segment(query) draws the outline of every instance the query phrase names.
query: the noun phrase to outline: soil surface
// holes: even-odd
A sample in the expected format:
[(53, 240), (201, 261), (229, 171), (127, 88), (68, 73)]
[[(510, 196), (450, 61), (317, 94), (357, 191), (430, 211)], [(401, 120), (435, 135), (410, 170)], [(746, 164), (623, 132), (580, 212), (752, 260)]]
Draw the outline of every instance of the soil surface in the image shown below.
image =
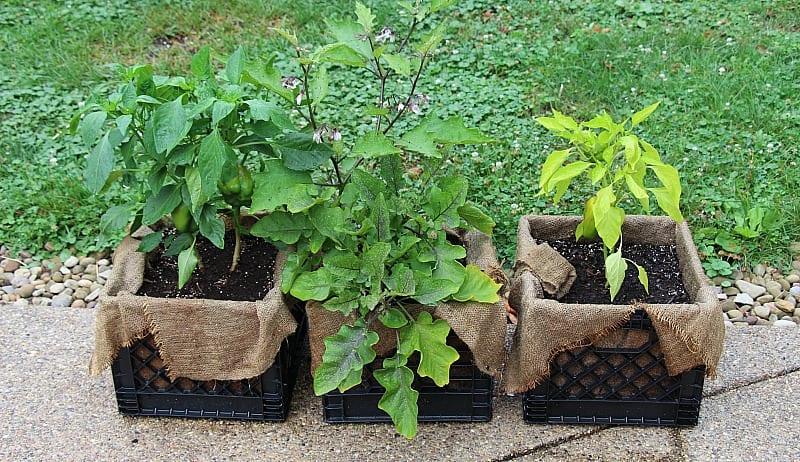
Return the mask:
[(559, 301), (563, 303), (628, 304), (636, 302), (643, 302), (651, 304), (692, 303), (685, 289), (679, 269), (678, 258), (675, 246), (640, 244), (626, 244), (623, 249), (623, 256), (645, 268), (649, 281), (649, 294), (645, 292), (644, 288), (639, 281), (636, 267), (629, 262), (625, 279), (619, 292), (612, 303), (606, 283), (602, 246), (600, 242), (589, 243), (570, 240), (548, 241), (548, 244), (564, 256), (576, 269), (577, 277), (569, 292)]
[(177, 256), (163, 257), (165, 250), (162, 244), (149, 255), (148, 262), (144, 275), (144, 282), (137, 294), (154, 297), (177, 298), (202, 298), (222, 300), (256, 301), (264, 298), (273, 285), (273, 269), (277, 252), (276, 248), (262, 239), (243, 235), (240, 261), (237, 270), (233, 272), (229, 272), (234, 246), (234, 232), (226, 233), (224, 249), (219, 249), (202, 236), (198, 236), (196, 247), (204, 264), (203, 268), (196, 269), (189, 281), (182, 289), (178, 290), (178, 269)]

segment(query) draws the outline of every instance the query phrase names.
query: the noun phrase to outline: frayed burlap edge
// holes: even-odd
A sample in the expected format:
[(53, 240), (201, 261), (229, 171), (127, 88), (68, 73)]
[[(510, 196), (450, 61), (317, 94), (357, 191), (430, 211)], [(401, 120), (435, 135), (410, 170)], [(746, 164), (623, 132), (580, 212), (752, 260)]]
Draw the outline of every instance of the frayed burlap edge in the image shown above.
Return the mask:
[[(446, 320), (457, 337), (471, 350), (476, 365), (481, 371), (495, 377), (499, 377), (505, 358), (506, 313), (504, 301), (492, 304), (469, 302), (464, 303), (458, 302), (441, 303), (436, 306), (411, 305), (404, 307), (415, 317), (423, 310), (428, 311), (434, 318)], [(344, 323), (353, 321), (354, 317), (345, 317), (342, 313), (327, 311), (318, 301), (305, 304), (309, 322), (309, 338), (311, 354), (311, 375), (321, 362), (325, 349), (324, 338), (336, 334)], [(462, 241), (467, 251), (467, 263), (477, 266), (499, 284), (505, 286), (508, 281), (497, 260), (490, 236), (476, 231), (465, 232), (460, 230), (454, 231)], [(380, 341), (373, 348), (379, 356), (385, 356), (396, 348), (396, 338), (391, 329), (386, 328), (377, 320), (370, 328), (379, 334)]]
[(200, 299), (165, 299), (134, 295), (142, 284), (146, 255), (136, 251), (142, 237), (152, 231), (144, 229), (124, 239), (115, 252), (112, 273), (99, 300), (95, 330), (95, 350), (90, 360), (89, 373), (97, 376), (114, 362), (120, 348), (130, 346), (151, 333), (170, 378), (184, 377), (196, 380), (238, 380), (258, 376), (271, 366), (284, 339), (296, 330), (297, 324), (280, 290), (281, 272), (286, 260), (286, 252), (279, 252), (276, 258), (273, 287), (264, 299), (254, 302)]
[[(670, 375), (676, 375), (700, 365), (706, 366), (706, 375), (714, 379), (721, 354), (724, 335), (724, 324), (716, 296), (709, 286), (698, 257), (686, 222), (678, 224), (666, 217), (627, 216), (623, 230), (623, 242), (642, 242), (652, 244), (672, 244), (676, 246), (684, 285), (694, 303), (669, 305), (663, 304), (648, 305), (640, 304), (651, 319), (665, 356), (665, 364)], [(549, 375), (549, 364), (558, 353), (571, 348), (589, 345), (609, 334), (627, 321), (637, 306), (563, 304), (556, 301), (542, 299), (541, 283), (528, 270), (516, 275), (511, 288), (510, 303), (519, 311), (519, 321), (506, 368), (503, 387), (508, 392), (524, 392), (534, 387)], [(574, 239), (574, 230), (582, 217), (552, 217), (528, 216), (521, 218), (531, 224), (526, 224), (537, 239)]]

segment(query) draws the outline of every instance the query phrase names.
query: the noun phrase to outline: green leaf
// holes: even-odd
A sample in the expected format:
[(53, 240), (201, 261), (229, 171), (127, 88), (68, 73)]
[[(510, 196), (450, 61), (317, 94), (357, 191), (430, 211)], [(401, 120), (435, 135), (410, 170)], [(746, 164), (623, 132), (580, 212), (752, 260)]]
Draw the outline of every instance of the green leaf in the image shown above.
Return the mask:
[(339, 278), (347, 280), (352, 280), (357, 278), (361, 274), (362, 260), (351, 251), (347, 250), (332, 249), (331, 251), (326, 253), (323, 258), (323, 265)]
[(335, 207), (331, 208), (323, 205), (310, 209), (309, 213), (309, 217), (315, 229), (323, 235), (338, 242), (341, 238), (341, 230), (344, 225), (345, 219), (345, 212), (341, 208)]
[(205, 203), (208, 201), (208, 197), (203, 190), (202, 176), (199, 168), (192, 166), (190, 167), (186, 167), (185, 174), (187, 188), (189, 192), (191, 203), (193, 208)]
[(678, 222), (682, 222), (683, 218), (679, 206), (679, 197), (676, 198), (674, 191), (671, 191), (666, 188), (648, 188), (647, 190), (651, 192), (655, 195), (658, 204), (661, 209), (669, 215), (669, 217)]
[(373, 376), (386, 390), (378, 403), (378, 407), (387, 413), (391, 418), (398, 433), (410, 439), (416, 435), (418, 424), (418, 407), (417, 403), (419, 393), (411, 387), (414, 379), (413, 371), (404, 365), (400, 366), (391, 359), (385, 359), (383, 369), (373, 370)]
[(439, 302), (445, 300), (460, 289), (460, 284), (454, 282), (446, 279), (432, 279), (430, 275), (416, 270), (414, 272), (416, 288), (415, 293), (413, 298), (422, 304), (434, 306)]
[(289, 102), (294, 104), (295, 100), (295, 96), (293, 92), (283, 86), (281, 81), (282, 77), (280, 73), (272, 66), (271, 62), (264, 63), (262, 62), (246, 63), (243, 75), (243, 80), (266, 88), (285, 99)]
[(622, 252), (620, 248), (616, 252), (609, 254), (605, 261), (605, 268), (607, 283), (608, 281), (611, 300), (613, 301), (620, 289), (625, 277), (625, 273), (627, 269), (627, 264), (625, 260), (622, 256)]
[(324, 62), (357, 67), (363, 67), (367, 60), (355, 50), (345, 43), (340, 42), (326, 45), (318, 49), (310, 55), (311, 62), (322, 63)]
[(636, 265), (638, 272), (638, 278), (640, 282), (645, 289), (646, 293), (650, 294), (649, 293), (649, 285), (648, 276), (646, 271), (645, 268), (639, 265), (634, 263)]
[(661, 102), (657, 102), (633, 114), (631, 120), (632, 124), (631, 128), (636, 126), (647, 118), (656, 110), (660, 103)]
[(432, 135), (433, 140), (440, 143), (452, 145), (479, 144), (494, 142), (495, 140), (481, 134), (479, 130), (474, 128), (468, 128), (461, 117), (454, 116), (445, 120), (441, 120), (432, 117), (425, 120), (420, 125)]
[(375, 332), (369, 331), (366, 326), (351, 326), (344, 324), (336, 335), (327, 337), (324, 341), (326, 348), (322, 358), (323, 362), (317, 368), (314, 373), (314, 392), (318, 397), (340, 387), (343, 382), (353, 380), (346, 380), (355, 372), (360, 373), (364, 365), (368, 364), (374, 360), (376, 355), (372, 347), (378, 342), (379, 338)]
[(352, 149), (352, 154), (356, 154), (368, 159), (386, 156), (392, 154), (399, 154), (403, 151), (396, 147), (389, 138), (382, 134), (373, 132), (370, 132), (357, 138)]
[(385, 268), (385, 263), (391, 249), (391, 245), (386, 242), (375, 242), (363, 253), (362, 258), (361, 273), (370, 278), (372, 281), (377, 282), (383, 280)]
[(331, 34), (337, 42), (346, 43), (362, 57), (365, 61), (372, 58), (372, 51), (368, 41), (362, 41), (359, 37), (366, 34), (363, 26), (350, 19), (346, 19), (341, 21), (325, 21)]
[(263, 173), (253, 175), (254, 185), (251, 208), (251, 212), (272, 211), (283, 205), (287, 205), (295, 192), (291, 189), (295, 186), (312, 184), (313, 180), (308, 172), (292, 170), (286, 167), (280, 159), (265, 160), (265, 168)]
[(442, 23), (429, 33), (424, 35), (420, 43), (415, 46), (415, 50), (419, 55), (424, 56), (436, 49), (443, 38), (446, 27), (446, 23)]
[(399, 155), (389, 155), (381, 158), (380, 163), (380, 176), (386, 183), (391, 193), (398, 195), (400, 192), (406, 185), (403, 175), (403, 162)]
[(212, 197), (215, 193), (217, 189), (217, 183), (220, 179), (223, 171), (223, 167), (227, 164), (235, 164), (237, 159), (233, 150), (221, 136), (219, 130), (215, 128), (211, 133), (204, 138), (200, 145), (198, 157), (198, 164), (200, 171), (203, 188), (203, 191), (207, 197)]
[(125, 228), (129, 223), (131, 218), (131, 210), (129, 205), (117, 205), (109, 208), (100, 218), (100, 228), (102, 233), (106, 234), (112, 231), (121, 230)]
[(360, 168), (356, 168), (351, 173), (351, 184), (358, 188), (358, 194), (360, 199), (370, 202), (376, 200), (379, 195), (387, 193), (384, 183), (376, 177)]
[(212, 126), (216, 128), (221, 121), (230, 114), (236, 109), (236, 104), (231, 102), (221, 100), (217, 100), (213, 103), (212, 114)]
[(233, 84), (239, 84), (244, 69), (246, 57), (241, 45), (236, 48), (236, 49), (229, 57), (226, 64), (225, 72), (229, 82)]
[(378, 318), (385, 327), (392, 329), (398, 329), (403, 327), (408, 324), (408, 320), (403, 312), (399, 309), (390, 307), (383, 312)]
[(545, 193), (549, 193), (553, 187), (550, 183), (550, 179), (558, 170), (562, 168), (563, 164), (571, 152), (571, 148), (566, 150), (558, 150), (554, 151), (549, 155), (543, 164), (539, 182), (539, 188)]
[(79, 126), (81, 138), (87, 147), (91, 147), (99, 136), (107, 118), (107, 113), (104, 111), (96, 111), (88, 114), (82, 119)]
[(211, 65), (210, 52), (210, 46), (204, 46), (191, 58), (191, 71), (198, 79), (203, 80), (210, 79), (213, 75), (213, 69)]
[(325, 163), (334, 153), (330, 146), (324, 143), (316, 143), (311, 135), (300, 133), (291, 133), (276, 142), (272, 145), (279, 153), (286, 167), (293, 170), (313, 170)]
[(318, 105), (329, 95), (329, 79), (325, 66), (319, 66), (309, 84), (309, 95), (312, 99), (312, 105)]
[(589, 174), (590, 179), (593, 185), (597, 184), (606, 174), (609, 168), (605, 165), (599, 163), (594, 165), (590, 171)]
[(392, 271), (390, 276), (384, 280), (384, 283), (391, 292), (390, 296), (413, 296), (416, 289), (416, 285), (413, 271), (406, 264), (397, 264), (392, 267)]
[(576, 161), (560, 168), (554, 172), (548, 181), (548, 191), (560, 183), (564, 183), (569, 184), (573, 178), (580, 175), (593, 164), (583, 161)]
[(187, 115), (181, 101), (183, 96), (180, 96), (173, 101), (161, 105), (153, 112), (152, 121), (154, 145), (157, 153), (162, 154), (167, 154), (183, 140), (190, 130), (192, 125), (191, 121), (187, 120)]
[(338, 311), (342, 313), (346, 316), (349, 316), (353, 310), (357, 310), (359, 306), (359, 301), (360, 295), (356, 292), (345, 290), (338, 295), (329, 299), (323, 303), (323, 307), (330, 311)]
[(476, 229), (486, 234), (491, 235), (496, 224), (492, 218), (485, 214), (482, 210), (471, 204), (468, 203), (457, 208), (458, 215)]
[(180, 188), (173, 184), (165, 186), (155, 195), (148, 198), (144, 206), (142, 224), (147, 225), (155, 223), (176, 208), (182, 201)]
[(153, 251), (162, 241), (163, 235), (161, 232), (154, 232), (143, 237), (138, 248), (137, 247), (137, 252), (143, 252), (145, 253)]
[(392, 230), (391, 216), (385, 200), (383, 194), (380, 194), (372, 204), (370, 216), (370, 220), (376, 231), (378, 240), (387, 241), (392, 238)]
[(280, 211), (276, 211), (259, 219), (252, 227), (250, 232), (253, 236), (265, 238), (274, 241), (282, 242), (289, 245), (297, 243), (301, 236), (306, 236), (310, 235), (314, 228), (306, 216), (301, 214), (292, 214)]
[(330, 271), (325, 266), (312, 272), (307, 272), (299, 274), (295, 280), (290, 291), (291, 295), (303, 301), (312, 300), (322, 301), (329, 297), (331, 286), (333, 282), (333, 277)]
[(557, 132), (572, 131), (578, 130), (578, 124), (572, 117), (566, 116), (555, 110), (553, 110), (554, 117), (539, 117), (535, 119), (538, 123), (549, 130)]
[(96, 194), (102, 190), (114, 166), (114, 147), (109, 139), (109, 135), (107, 132), (101, 140), (90, 153), (87, 159), (87, 165), (83, 173), (85, 180), (86, 188), (91, 192)]
[(366, 34), (371, 34), (373, 30), (374, 26), (374, 21), (376, 17), (371, 11), (370, 9), (358, 1), (355, 6), (355, 12), (358, 20), (357, 22), (363, 27)]
[(287, 130), (294, 130), (294, 125), (288, 115), (284, 110), (274, 103), (258, 99), (252, 99), (244, 102), (249, 106), (251, 119), (260, 121), (271, 122), (280, 129)]
[(435, 13), (439, 11), (444, 8), (448, 7), (456, 3), (456, 0), (431, 0), (430, 13)]
[(199, 230), (201, 234), (211, 241), (213, 245), (220, 249), (224, 248), (225, 226), (224, 222), (217, 213), (216, 207), (212, 204), (204, 204), (197, 220), (199, 226)]
[(409, 59), (404, 56), (386, 53), (384, 53), (380, 56), (387, 62), (388, 66), (400, 75), (404, 77), (407, 77), (411, 75), (411, 63)]
[(400, 330), (400, 342), (398, 350), (401, 354), (408, 356), (413, 350), (420, 351), (420, 362), (416, 371), (420, 376), (431, 378), (437, 386), (442, 387), (449, 383), (449, 371), (452, 364), (459, 359), (459, 352), (445, 343), (451, 327), (442, 319), (433, 320), (431, 314), (426, 311), (421, 311), (416, 320)]
[(422, 154), (435, 158), (441, 158), (441, 154), (438, 149), (434, 138), (434, 134), (428, 130), (425, 126), (420, 125), (403, 134), (396, 143), (410, 151)]
[(472, 301), (483, 303), (496, 303), (499, 299), (498, 292), (502, 286), (494, 282), (489, 276), (484, 273), (476, 265), (467, 265), (466, 268), (465, 278), (458, 292), (452, 296), (455, 300), (463, 302)]
[(190, 247), (182, 251), (178, 256), (178, 284), (179, 288), (183, 288), (190, 278), (197, 265), (198, 261), (197, 255), (195, 251), (195, 243), (193, 240)]
[(606, 248), (613, 250), (621, 235), (621, 230), (625, 215), (624, 210), (613, 205), (616, 199), (611, 186), (598, 190), (597, 199), (594, 205), (594, 213), (595, 227), (598, 234), (602, 239)]

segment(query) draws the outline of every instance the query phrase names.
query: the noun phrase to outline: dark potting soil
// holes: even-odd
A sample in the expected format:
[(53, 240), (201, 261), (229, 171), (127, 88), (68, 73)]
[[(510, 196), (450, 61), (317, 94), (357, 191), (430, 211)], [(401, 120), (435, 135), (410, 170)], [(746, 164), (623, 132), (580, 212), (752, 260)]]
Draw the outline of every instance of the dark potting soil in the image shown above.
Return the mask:
[(649, 294), (645, 292), (644, 288), (639, 281), (636, 267), (629, 262), (624, 281), (620, 290), (612, 303), (606, 283), (602, 246), (601, 242), (577, 242), (573, 240), (558, 240), (547, 242), (576, 268), (577, 278), (567, 294), (558, 301), (565, 303), (628, 304), (636, 302), (654, 304), (692, 303), (683, 284), (679, 268), (678, 258), (675, 246), (665, 245), (633, 244), (628, 242), (623, 248), (623, 256), (645, 268), (649, 282)]
[(204, 266), (201, 270), (199, 265), (183, 289), (178, 290), (178, 269), (177, 256), (165, 257), (163, 244), (149, 255), (144, 274), (144, 282), (137, 294), (146, 296), (170, 298), (202, 298), (222, 300), (256, 301), (264, 298), (273, 285), (273, 272), (277, 251), (275, 247), (261, 239), (246, 235), (242, 236), (241, 254), (238, 267), (233, 273), (229, 271), (235, 244), (234, 232), (226, 233), (224, 249), (219, 249), (202, 236), (198, 237), (196, 246)]

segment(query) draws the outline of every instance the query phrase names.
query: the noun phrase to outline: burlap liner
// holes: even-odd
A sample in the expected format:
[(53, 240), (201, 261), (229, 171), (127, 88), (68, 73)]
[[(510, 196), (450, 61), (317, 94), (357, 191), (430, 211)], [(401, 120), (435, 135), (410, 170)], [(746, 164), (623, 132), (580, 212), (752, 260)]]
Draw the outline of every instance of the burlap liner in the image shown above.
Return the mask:
[[(469, 302), (465, 303), (457, 302), (439, 303), (436, 307), (419, 305), (408, 305), (404, 307), (416, 317), (421, 310), (428, 311), (436, 318), (445, 320), (459, 338), (473, 353), (475, 364), (483, 372), (498, 378), (505, 358), (506, 313), (503, 300), (493, 304)], [(321, 362), (325, 348), (324, 338), (336, 334), (344, 323), (353, 321), (355, 317), (346, 318), (342, 313), (327, 311), (319, 302), (309, 302), (306, 306), (309, 323), (309, 337), (311, 353), (311, 374)], [(477, 232), (460, 232), (459, 236), (467, 251), (467, 263), (477, 266), (499, 284), (507, 285), (508, 281), (497, 260), (490, 236)], [(396, 346), (396, 335), (376, 320), (371, 327), (380, 337), (380, 342), (373, 347), (379, 356), (387, 356)]]
[[(668, 373), (673, 376), (704, 364), (708, 376), (713, 378), (721, 355), (724, 335), (724, 324), (717, 297), (708, 284), (686, 222), (678, 224), (666, 217), (626, 216), (623, 228), (623, 242), (635, 242), (659, 245), (675, 245), (685, 288), (693, 304), (639, 304), (651, 320), (663, 350)], [(563, 304), (557, 301), (544, 299), (541, 284), (528, 268), (535, 266), (535, 262), (523, 262), (510, 291), (509, 302), (518, 312), (519, 319), (504, 376), (504, 390), (514, 393), (528, 391), (548, 376), (550, 363), (557, 354), (568, 349), (589, 345), (608, 335), (627, 321), (636, 309), (634, 305)], [(582, 217), (526, 216), (521, 219), (518, 232), (519, 247), (524, 247), (534, 240), (574, 239), (574, 231)]]
[(544, 291), (558, 299), (566, 295), (577, 277), (574, 267), (559, 253), (547, 243), (538, 243), (532, 239), (527, 239), (522, 241), (518, 240), (517, 256), (513, 270), (517, 272), (530, 271), (540, 282)]
[[(238, 380), (259, 376), (272, 365), (284, 339), (296, 330), (297, 324), (280, 291), (281, 273), (286, 260), (286, 252), (279, 252), (276, 258), (273, 287), (263, 300), (252, 302), (200, 299), (171, 299), (147, 297), (135, 295), (143, 282), (146, 254), (136, 251), (141, 241), (128, 235), (114, 252), (112, 273), (99, 299), (95, 331), (95, 350), (90, 360), (89, 371), (90, 375), (98, 375), (114, 361), (120, 347), (130, 346), (137, 340), (152, 334), (170, 379), (184, 377), (195, 380)], [(140, 238), (153, 231), (143, 228), (134, 235)]]

